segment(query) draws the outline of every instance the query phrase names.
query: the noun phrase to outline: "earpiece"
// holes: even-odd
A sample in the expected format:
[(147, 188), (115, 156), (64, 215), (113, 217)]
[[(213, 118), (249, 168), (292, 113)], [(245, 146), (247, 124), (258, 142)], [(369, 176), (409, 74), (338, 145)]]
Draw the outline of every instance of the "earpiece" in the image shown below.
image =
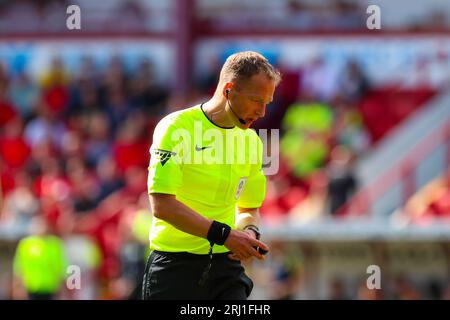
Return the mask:
[(228, 89), (225, 90), (226, 94), (227, 102), (228, 102), (230, 109), (232, 112), (236, 117), (241, 124), (245, 125), (246, 123), (246, 121), (238, 116), (235, 111), (234, 111), (228, 98), (228, 95), (230, 90)]

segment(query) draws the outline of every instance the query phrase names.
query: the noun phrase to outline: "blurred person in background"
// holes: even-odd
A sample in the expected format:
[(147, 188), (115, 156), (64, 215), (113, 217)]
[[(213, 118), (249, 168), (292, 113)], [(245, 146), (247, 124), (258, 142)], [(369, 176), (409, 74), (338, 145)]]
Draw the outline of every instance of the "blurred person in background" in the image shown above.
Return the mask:
[(143, 111), (146, 116), (152, 118), (158, 118), (163, 115), (164, 111), (169, 95), (168, 89), (158, 83), (154, 72), (154, 68), (151, 62), (147, 59), (143, 59), (138, 66), (138, 68), (132, 80), (130, 92), (131, 103), (140, 110)]
[(137, 204), (128, 205), (124, 210), (119, 222), (119, 233), (122, 240), (122, 245), (120, 249), (120, 274), (113, 286), (115, 292), (115, 296), (120, 299), (130, 299), (134, 300), (141, 299), (142, 295), (142, 278), (144, 274), (146, 258), (150, 252), (148, 236), (152, 221), (152, 215), (149, 207), (148, 196), (146, 193), (142, 193)]
[(148, 151), (149, 147), (149, 142), (146, 136), (147, 124), (145, 120), (145, 116), (140, 112), (136, 111), (123, 120), (122, 126), (117, 133), (116, 139), (111, 147), (111, 151), (113, 155), (118, 169), (122, 174), (126, 172), (127, 169), (135, 166), (143, 168), (147, 166), (149, 159)]
[(300, 255), (298, 251), (282, 242), (273, 241), (271, 244), (272, 249), (269, 263), (272, 271), (271, 280), (268, 285), (268, 290), (270, 290), (270, 299), (277, 300), (295, 300), (300, 288), (301, 284), (302, 269), (301, 266), (302, 263)]
[(397, 300), (418, 300), (423, 298), (422, 296), (415, 286), (413, 282), (403, 275), (398, 275), (394, 278), (393, 282), (392, 295), (392, 299)]
[(39, 91), (37, 87), (33, 84), (27, 73), (24, 71), (12, 78), (9, 90), (9, 96), (13, 105), (20, 114), (26, 121), (31, 118), (36, 109), (36, 104), (38, 100), (39, 96)]
[(326, 60), (320, 55), (312, 58), (310, 62), (303, 68), (300, 86), (300, 100), (307, 103), (309, 102), (328, 103), (334, 99), (339, 93), (339, 85), (340, 85), (338, 69), (332, 65), (328, 64)]
[(368, 279), (364, 278), (359, 283), (357, 290), (357, 294), (356, 299), (361, 300), (379, 300), (384, 299), (383, 293), (383, 289), (372, 289), (368, 288), (367, 284), (367, 280)]
[[(19, 299), (27, 298), (33, 300), (48, 300), (57, 298), (66, 277), (67, 259), (63, 241), (55, 233), (42, 217), (36, 216), (33, 220), (31, 227), (32, 228), (31, 235), (20, 240), (17, 246), (13, 263), (14, 277), (14, 285), (13, 294), (14, 298)], [(25, 291), (26, 295), (22, 295)]]
[(352, 155), (349, 149), (343, 146), (336, 146), (331, 153), (331, 160), (327, 168), (328, 183), (327, 192), (329, 211), (332, 215), (348, 201), (357, 187), (357, 180), (352, 169)]
[(112, 141), (110, 134), (110, 123), (106, 115), (102, 113), (94, 113), (87, 119), (86, 124), (86, 140), (84, 144), (84, 152), (85, 158), (90, 166), (95, 167), (100, 159), (110, 154), (111, 150)]
[(14, 117), (0, 129), (1, 130), (0, 139), (0, 157), (3, 159), (5, 167), (12, 172), (16, 172), (26, 167), (31, 153), (31, 148), (23, 136), (23, 120), (19, 117)]
[(450, 170), (447, 173), (431, 181), (423, 187), (410, 198), (403, 207), (395, 211), (391, 218), (392, 222), (400, 225), (409, 224), (427, 225), (432, 223), (438, 219), (442, 221), (448, 221), (450, 218)]
[(54, 57), (51, 61), (48, 69), (44, 71), (40, 78), (41, 90), (41, 94), (43, 102), (48, 108), (48, 112), (49, 112), (57, 117), (64, 112), (69, 102), (69, 89), (68, 89), (70, 78), (64, 67), (63, 62), (60, 57)]
[(9, 76), (5, 67), (0, 63), (0, 128), (6, 125), (6, 124), (17, 116), (16, 108), (12, 103), (8, 96), (9, 88)]
[(37, 116), (33, 118), (30, 122), (28, 122), (25, 128), (24, 135), (26, 141), (32, 148), (41, 143), (48, 138), (55, 149), (59, 151), (62, 146), (64, 136), (67, 130), (66, 126), (62, 120), (56, 112), (52, 111), (45, 101), (41, 101), (37, 110)]
[(305, 178), (313, 172), (324, 165), (329, 151), (329, 139), (332, 127), (333, 115), (331, 108), (328, 105), (320, 103), (295, 103), (288, 107), (282, 122), (282, 126), (284, 133), (280, 140), (280, 156), (284, 159), (293, 175), (300, 179)]
[(358, 103), (366, 94), (370, 88), (369, 84), (368, 79), (363, 70), (358, 63), (358, 62), (350, 59), (346, 63), (343, 71), (340, 76), (339, 87), (339, 94), (342, 99), (347, 103), (352, 104)]
[(340, 277), (337, 276), (332, 278), (330, 282), (329, 287), (328, 299), (331, 300), (345, 300), (349, 299), (349, 296), (347, 295), (346, 284), (345, 280)]
[(72, 288), (64, 291), (63, 299), (78, 300), (96, 300), (99, 296), (99, 273), (102, 257), (100, 249), (94, 238), (88, 234), (82, 232), (76, 225), (76, 220), (75, 220), (70, 217), (64, 220), (64, 224), (61, 229), (64, 243), (64, 249), (68, 265), (79, 267), (80, 282), (72, 284), (79, 284), (79, 287)]
[(97, 201), (100, 202), (106, 198), (106, 197), (124, 187), (124, 183), (123, 178), (119, 173), (115, 161), (109, 155), (100, 159), (96, 167), (97, 175), (99, 182), (99, 192)]
[(308, 185), (307, 195), (303, 198), (297, 198), (297, 203), (290, 209), (289, 214), (290, 221), (294, 223), (307, 223), (316, 222), (323, 218), (326, 211), (327, 185), (328, 180), (324, 170), (318, 170), (313, 173), (305, 180)]
[(441, 298), (443, 300), (450, 300), (450, 283), (448, 280), (446, 286), (442, 289), (442, 293)]
[(99, 185), (93, 171), (89, 170), (85, 162), (82, 158), (72, 158), (67, 160), (66, 165), (66, 170), (68, 181), (71, 187), (71, 199), (75, 214), (80, 215), (88, 214), (92, 210), (96, 208), (98, 204), (97, 200), (99, 195)]
[(30, 175), (25, 171), (15, 174), (14, 184), (15, 186), (13, 190), (6, 195), (3, 201), (3, 205), (1, 206), (0, 217), (0, 224), (4, 225), (13, 230), (28, 230), (31, 224), (32, 219), (36, 216), (39, 211), (40, 205), (39, 201), (32, 191), (32, 183)]

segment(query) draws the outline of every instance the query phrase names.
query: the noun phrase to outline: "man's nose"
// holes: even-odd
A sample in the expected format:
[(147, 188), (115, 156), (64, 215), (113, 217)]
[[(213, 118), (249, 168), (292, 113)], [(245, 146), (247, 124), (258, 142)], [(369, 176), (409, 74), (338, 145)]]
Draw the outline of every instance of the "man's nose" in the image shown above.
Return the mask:
[(265, 116), (266, 105), (263, 105), (258, 111), (258, 117), (262, 117), (261, 118)]

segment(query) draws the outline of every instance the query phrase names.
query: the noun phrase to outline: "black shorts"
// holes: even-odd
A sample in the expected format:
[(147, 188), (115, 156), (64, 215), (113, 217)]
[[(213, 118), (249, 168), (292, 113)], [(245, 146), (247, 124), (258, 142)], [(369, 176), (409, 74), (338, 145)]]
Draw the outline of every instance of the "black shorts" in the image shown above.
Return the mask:
[(229, 253), (213, 254), (212, 264), (206, 280), (202, 286), (199, 282), (205, 269), (210, 261), (209, 255), (200, 255), (183, 252), (163, 252), (153, 250), (149, 256), (144, 275), (142, 290), (142, 296), (144, 300), (153, 299), (182, 300), (206, 300), (210, 299), (219, 300), (246, 300), (250, 294), (253, 288), (253, 282), (245, 273), (244, 269), (239, 261), (235, 261), (228, 258)]

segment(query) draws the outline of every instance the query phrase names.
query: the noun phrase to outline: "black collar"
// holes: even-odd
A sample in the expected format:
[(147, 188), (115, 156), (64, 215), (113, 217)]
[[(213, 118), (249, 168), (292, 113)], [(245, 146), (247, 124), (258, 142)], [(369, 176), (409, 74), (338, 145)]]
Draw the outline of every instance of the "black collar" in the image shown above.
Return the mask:
[(209, 118), (206, 114), (203, 109), (203, 104), (205, 103), (201, 103), (200, 108), (202, 111), (204, 115), (208, 120), (210, 122), (215, 126), (223, 129), (232, 129), (235, 127), (224, 127), (220, 126), (215, 123), (210, 119)]

